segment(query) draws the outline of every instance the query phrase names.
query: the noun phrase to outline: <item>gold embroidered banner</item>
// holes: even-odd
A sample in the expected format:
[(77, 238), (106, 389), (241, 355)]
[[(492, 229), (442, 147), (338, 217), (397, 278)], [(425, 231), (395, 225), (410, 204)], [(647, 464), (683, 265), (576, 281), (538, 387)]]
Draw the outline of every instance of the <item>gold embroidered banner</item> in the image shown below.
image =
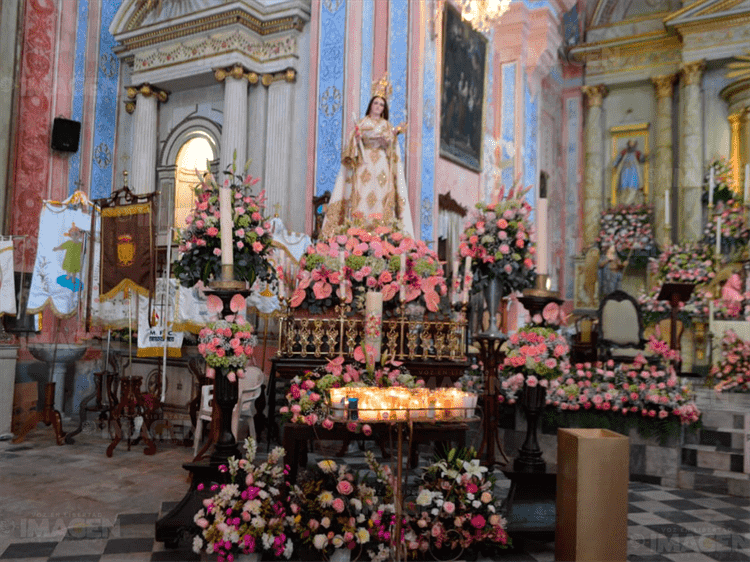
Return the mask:
[(153, 263), (155, 258), (152, 213), (152, 205), (150, 201), (145, 203), (102, 208), (101, 231), (102, 247), (100, 300), (111, 299), (121, 291), (132, 290), (143, 296), (150, 296), (154, 292), (155, 280)]

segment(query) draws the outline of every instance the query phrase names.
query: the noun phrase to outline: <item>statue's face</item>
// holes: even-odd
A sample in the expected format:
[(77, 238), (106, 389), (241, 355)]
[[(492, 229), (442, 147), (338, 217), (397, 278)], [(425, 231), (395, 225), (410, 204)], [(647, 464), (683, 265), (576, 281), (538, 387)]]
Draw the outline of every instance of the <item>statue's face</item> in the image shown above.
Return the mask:
[(381, 117), (384, 111), (385, 103), (383, 99), (379, 97), (375, 97), (373, 100), (370, 111), (371, 116), (376, 117)]

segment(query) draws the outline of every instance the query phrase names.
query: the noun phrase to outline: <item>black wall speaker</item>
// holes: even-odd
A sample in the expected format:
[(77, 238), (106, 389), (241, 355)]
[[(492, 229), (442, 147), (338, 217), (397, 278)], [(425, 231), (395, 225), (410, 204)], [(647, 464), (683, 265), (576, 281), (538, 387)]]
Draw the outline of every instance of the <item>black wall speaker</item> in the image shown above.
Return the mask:
[(81, 125), (80, 122), (62, 118), (55, 118), (53, 123), (51, 143), (51, 148), (60, 151), (75, 152), (78, 150)]

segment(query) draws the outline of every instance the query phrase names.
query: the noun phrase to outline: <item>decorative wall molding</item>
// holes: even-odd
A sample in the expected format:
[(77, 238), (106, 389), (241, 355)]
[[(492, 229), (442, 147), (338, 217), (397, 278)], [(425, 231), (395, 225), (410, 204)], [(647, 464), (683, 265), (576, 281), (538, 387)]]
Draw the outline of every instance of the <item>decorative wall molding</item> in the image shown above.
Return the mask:
[(229, 32), (223, 31), (182, 42), (165, 45), (156, 49), (145, 50), (134, 53), (133, 64), (134, 72), (148, 71), (235, 53), (242, 53), (242, 58), (261, 64), (281, 60), (298, 58), (298, 44), (296, 32), (266, 40), (262, 40), (254, 36), (246, 30), (236, 29)]

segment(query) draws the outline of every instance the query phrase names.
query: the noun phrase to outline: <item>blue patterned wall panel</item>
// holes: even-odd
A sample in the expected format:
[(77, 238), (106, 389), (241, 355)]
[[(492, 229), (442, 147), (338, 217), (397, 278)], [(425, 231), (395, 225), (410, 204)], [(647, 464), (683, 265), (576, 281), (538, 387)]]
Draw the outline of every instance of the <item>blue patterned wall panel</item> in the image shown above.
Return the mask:
[[(537, 182), (538, 170), (537, 153), (538, 121), (538, 95), (532, 96), (527, 79), (524, 73), (524, 133), (525, 137), (524, 142), (524, 165), (523, 186), (526, 187), (530, 185), (535, 186)], [(535, 189), (533, 188), (527, 193), (526, 198), (530, 205), (534, 208), (536, 199)]]
[(116, 45), (114, 38), (109, 32), (109, 28), (115, 15), (121, 4), (121, 0), (102, 0), (101, 16), (95, 114), (94, 118), (93, 149), (91, 185), (91, 198), (100, 198), (109, 196), (112, 190), (113, 172), (114, 142), (116, 131), (117, 101), (118, 97), (119, 60), (113, 50)]
[[(501, 138), (503, 142), (502, 153), (503, 160), (508, 160), (514, 158), (514, 156), (509, 149), (512, 145), (517, 153), (518, 148), (515, 142), (515, 101), (516, 79), (516, 63), (507, 63), (502, 66), (502, 91), (501, 96), (502, 100), (501, 131)], [(501, 174), (502, 182), (505, 187), (506, 191), (513, 185), (515, 174), (515, 165), (512, 164), (503, 169)]]
[(317, 196), (328, 190), (332, 192), (335, 184), (335, 179), (339, 169), (342, 146), (344, 74), (343, 70), (345, 46), (346, 14), (346, 3), (342, 0), (326, 0), (321, 2), (318, 74), (317, 124), (316, 145), (316, 181), (315, 192)]
[[(406, 103), (408, 76), (408, 59), (409, 53), (408, 48), (409, 4), (408, 0), (389, 0), (389, 47), (388, 60), (389, 78), (393, 86), (393, 94), (389, 106), (389, 121), (395, 126), (407, 120)], [(399, 135), (399, 141), (402, 154), (406, 159), (404, 135)]]
[(437, 129), (435, 125), (436, 119), (436, 99), (438, 86), (436, 82), (436, 57), (437, 47), (435, 41), (428, 36), (425, 43), (423, 78), (423, 117), (421, 127), (421, 143), (422, 147), (421, 160), (421, 192), (419, 197), (420, 205), (418, 220), (420, 224), (421, 238), (431, 240), (433, 236), (433, 218), (435, 183), (436, 142)]
[(374, 24), (374, 0), (362, 0), (362, 24), (361, 47), (361, 67), (360, 90), (360, 110), (359, 115), (363, 116), (367, 108), (371, 95), (373, 64), (373, 46)]
[[(82, 122), (83, 116), (83, 107), (85, 84), (86, 39), (88, 26), (89, 8), (89, 0), (79, 0), (77, 18), (74, 63), (74, 83), (71, 116), (72, 120)], [(80, 155), (82, 150), (80, 149), (71, 155), (69, 160), (68, 193), (72, 193), (79, 188), (76, 184), (80, 178)]]

